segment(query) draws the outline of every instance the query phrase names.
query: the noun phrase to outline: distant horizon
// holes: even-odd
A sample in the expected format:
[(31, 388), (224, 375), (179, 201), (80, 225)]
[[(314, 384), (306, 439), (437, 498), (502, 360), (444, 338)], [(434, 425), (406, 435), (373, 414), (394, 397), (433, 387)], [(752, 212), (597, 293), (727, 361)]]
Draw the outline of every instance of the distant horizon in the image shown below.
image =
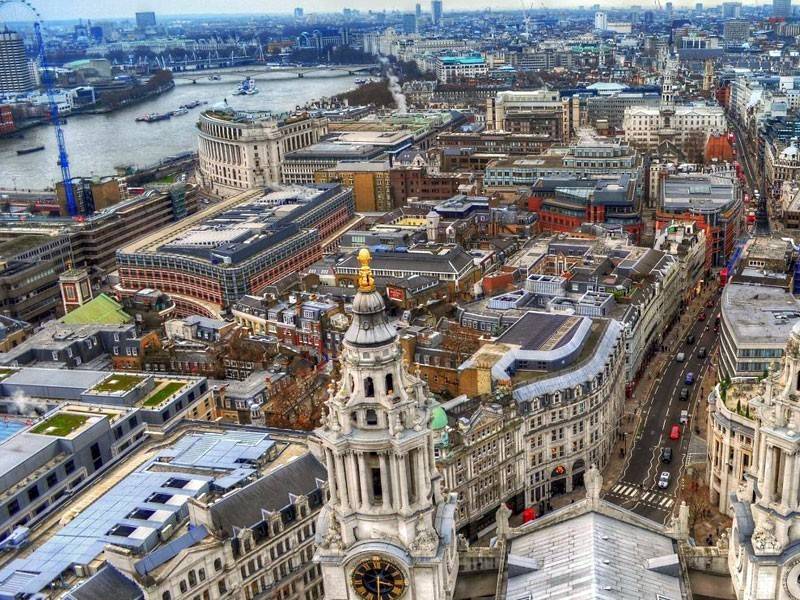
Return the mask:
[[(42, 0), (34, 3), (44, 21), (72, 21), (92, 19), (133, 20), (136, 12), (153, 12), (165, 18), (188, 18), (274, 15), (278, 16), (291, 15), (295, 7), (303, 8), (305, 14), (340, 14), (344, 8), (352, 8), (366, 14), (370, 11), (403, 12), (413, 12), (417, 1), (409, 0), (384, 5), (368, 0), (318, 0), (314, 2), (292, 2), (283, 10), (259, 10), (264, 6), (262, 0), (226, 0), (220, 3), (220, 11), (198, 12), (195, 0), (171, 0), (169, 13), (162, 12), (163, 3), (156, 0), (124, 0), (112, 4), (95, 0), (72, 0), (68, 4), (60, 0)], [(455, 1), (443, 0), (445, 12), (522, 11), (524, 2), (528, 10), (536, 11), (550, 9), (548, 0), (502, 0), (485, 7), (477, 7), (468, 0)], [(596, 4), (607, 10), (624, 10), (633, 6), (638, 6), (645, 10), (655, 9), (655, 1), (621, 1), (596, 3), (591, 1), (567, 0), (558, 3), (558, 9), (577, 9), (582, 6), (587, 9)], [(0, 23), (33, 21), (23, 16), (26, 9), (13, 3), (0, 6)], [(693, 8), (696, 2), (688, 1), (672, 1), (675, 8)], [(755, 8), (772, 5), (770, 3), (742, 2), (743, 7)], [(425, 13), (430, 13), (430, 0), (420, 2)], [(723, 0), (712, 2), (703, 2), (704, 6), (715, 7), (722, 4)]]

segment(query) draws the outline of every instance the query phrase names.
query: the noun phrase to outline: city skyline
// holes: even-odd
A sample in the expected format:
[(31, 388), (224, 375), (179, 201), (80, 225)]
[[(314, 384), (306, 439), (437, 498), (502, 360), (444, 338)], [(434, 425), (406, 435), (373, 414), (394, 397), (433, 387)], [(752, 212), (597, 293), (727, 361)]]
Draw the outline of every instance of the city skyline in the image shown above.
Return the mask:
[[(74, 0), (67, 6), (57, 0), (43, 0), (34, 4), (44, 20), (74, 20), (77, 15), (84, 19), (117, 19), (132, 18), (136, 12), (152, 11), (165, 16), (177, 16), (291, 14), (295, 7), (301, 7), (307, 13), (339, 13), (346, 7), (365, 12), (379, 10), (403, 12), (413, 12), (418, 2), (407, 0), (401, 3), (378, 3), (367, 0), (351, 0), (344, 4), (336, 0), (321, 0), (288, 4), (283, 7), (266, 7), (262, 2), (255, 0), (234, 0), (206, 5), (210, 10), (199, 11), (196, 3), (191, 0), (173, 0), (166, 11), (164, 4), (155, 0), (126, 0), (109, 5), (99, 5), (93, 0)], [(448, 0), (443, 3), (445, 12), (458, 11), (480, 12), (488, 10), (519, 11), (524, 7), (518, 0), (501, 0), (480, 6), (466, 0)], [(575, 0), (557, 3), (557, 8), (577, 9), (582, 6), (588, 10), (597, 3), (602, 9), (621, 10), (631, 6), (638, 6), (645, 10), (656, 9), (655, 3), (618, 0), (599, 3)], [(548, 10), (556, 7), (545, 1), (537, 0), (524, 3), (527, 10)], [(672, 3), (675, 8), (692, 8), (697, 3), (689, 1), (677, 1)], [(431, 13), (431, 1), (421, 2), (424, 13)], [(723, 1), (702, 3), (707, 7), (721, 6)], [(3, 20), (4, 12), (10, 9), (0, 6), (0, 24)], [(759, 4), (743, 4), (754, 8)]]

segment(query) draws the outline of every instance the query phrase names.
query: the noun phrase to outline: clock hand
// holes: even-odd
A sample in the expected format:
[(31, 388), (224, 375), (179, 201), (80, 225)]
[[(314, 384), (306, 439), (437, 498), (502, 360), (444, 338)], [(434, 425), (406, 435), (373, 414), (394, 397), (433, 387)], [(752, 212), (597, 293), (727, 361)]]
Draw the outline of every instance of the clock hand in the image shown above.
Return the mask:
[(378, 599), (379, 600), (380, 600), (381, 596), (380, 586), (381, 582), (380, 575), (376, 575), (376, 591)]

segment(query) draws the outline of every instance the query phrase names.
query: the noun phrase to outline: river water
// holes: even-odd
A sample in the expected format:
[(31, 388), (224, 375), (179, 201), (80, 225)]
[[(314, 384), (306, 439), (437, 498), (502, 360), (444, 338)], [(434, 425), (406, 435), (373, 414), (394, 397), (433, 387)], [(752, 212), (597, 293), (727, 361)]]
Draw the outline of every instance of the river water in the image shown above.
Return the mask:
[[(150, 165), (165, 157), (198, 148), (196, 124), (200, 111), (226, 99), (229, 105), (235, 109), (285, 111), (319, 98), (331, 96), (353, 88), (356, 77), (333, 72), (306, 73), (304, 79), (288, 73), (266, 73), (253, 75), (260, 93), (249, 96), (233, 96), (233, 92), (243, 77), (232, 74), (222, 75), (221, 81), (209, 81), (207, 75), (197, 75), (197, 84), (176, 77), (174, 89), (150, 100), (107, 114), (69, 116), (63, 128), (73, 176), (113, 175), (117, 165)], [(0, 139), (0, 188), (37, 189), (52, 187), (60, 178), (55, 137), (52, 127), (41, 126), (24, 131), (24, 139), (12, 138)], [(137, 116), (153, 112), (168, 112), (194, 100), (207, 101), (207, 105), (191, 109), (187, 115), (174, 116), (168, 120), (150, 123), (134, 122)], [(46, 150), (26, 155), (17, 155), (16, 150), (44, 145)]]

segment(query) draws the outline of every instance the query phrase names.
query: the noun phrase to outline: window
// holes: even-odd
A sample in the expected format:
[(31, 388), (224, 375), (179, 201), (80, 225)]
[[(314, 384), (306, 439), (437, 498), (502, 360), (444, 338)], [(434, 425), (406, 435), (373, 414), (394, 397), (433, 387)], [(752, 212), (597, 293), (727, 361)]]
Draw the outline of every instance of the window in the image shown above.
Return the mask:
[(218, 558), (214, 560), (214, 569), (219, 572), (220, 571), (222, 570), (222, 564), (221, 559)]
[(206, 578), (205, 570), (202, 568), (201, 567), (198, 571), (198, 577), (201, 582), (205, 580)]
[(364, 381), (365, 397), (375, 397), (374, 383), (372, 377), (367, 377)]
[(19, 512), (20, 509), (18, 500), (16, 499), (15, 499), (8, 503), (8, 512), (10, 516), (12, 516)]
[(226, 583), (224, 579), (218, 582), (218, 590), (220, 594), (223, 594), (227, 592)]
[(186, 581), (182, 580), (179, 582), (179, 586), (181, 593), (185, 593), (187, 591), (188, 587), (186, 583)]
[(378, 417), (376, 411), (372, 409), (366, 409), (366, 424), (369, 426), (374, 426), (378, 425)]
[(194, 587), (197, 583), (197, 578), (195, 573), (193, 569), (188, 572), (188, 577), (189, 585)]
[(385, 381), (386, 393), (389, 394), (393, 394), (393, 375), (388, 373), (385, 377)]
[(70, 460), (65, 463), (65, 471), (67, 475), (71, 474), (75, 471), (74, 460)]
[(165, 591), (162, 595), (162, 600), (171, 600), (171, 594), (169, 591)]
[(37, 485), (34, 484), (34, 485), (30, 487), (27, 491), (28, 498), (32, 501), (39, 497), (39, 491)]
[(53, 487), (57, 484), (58, 480), (56, 473), (52, 473), (47, 476), (46, 482), (49, 489)]

